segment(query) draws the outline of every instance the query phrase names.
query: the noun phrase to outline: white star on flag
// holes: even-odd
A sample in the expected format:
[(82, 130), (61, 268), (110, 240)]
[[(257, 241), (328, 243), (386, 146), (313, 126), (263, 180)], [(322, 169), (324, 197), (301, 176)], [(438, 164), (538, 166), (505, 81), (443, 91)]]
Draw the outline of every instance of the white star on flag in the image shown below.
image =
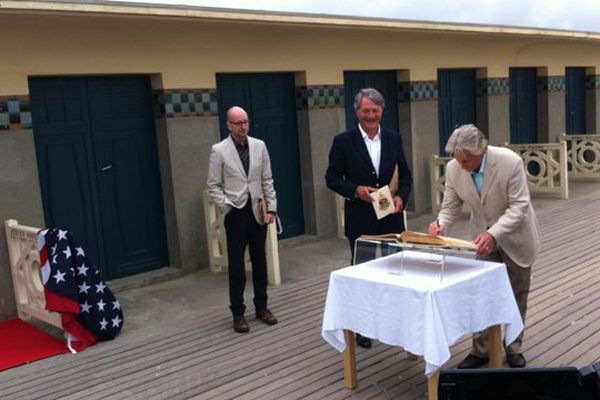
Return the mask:
[(104, 288), (105, 290), (106, 286), (103, 282), (99, 282), (101, 283), (95, 285), (96, 287), (96, 293), (104, 293)]
[(64, 275), (65, 277), (65, 273), (60, 272), (60, 270), (57, 270), (56, 274), (52, 276), (57, 281), (54, 283), (65, 282)]
[(87, 272), (88, 268), (84, 265), (86, 264), (82, 264), (81, 266), (77, 267), (78, 273), (78, 275), (82, 275), (87, 276)]
[(117, 316), (117, 317), (111, 320), (113, 324), (112, 327), (119, 327), (121, 322), (123, 321), (118, 317), (120, 316)]
[[(84, 249), (78, 244), (69, 231), (56, 228), (52, 228), (39, 233), (38, 242), (40, 260), (43, 266), (40, 270), (45, 293), (54, 295), (46, 305), (49, 310), (61, 313), (63, 317), (76, 318), (78, 325), (64, 327), (66, 331), (80, 339), (82, 349), (98, 341), (109, 340), (114, 338), (124, 326), (125, 322), (121, 306), (111, 291), (108, 283), (103, 280), (102, 275), (90, 260), (86, 258)], [(0, 359), (3, 353), (0, 349)]]
[(87, 284), (84, 280), (83, 285), (78, 285), (79, 291), (79, 293), (88, 293), (88, 289), (89, 289), (92, 287), (88, 285)]
[(89, 313), (92, 306), (88, 304), (87, 300), (86, 299), (85, 303), (81, 304), (80, 303), (81, 313)]

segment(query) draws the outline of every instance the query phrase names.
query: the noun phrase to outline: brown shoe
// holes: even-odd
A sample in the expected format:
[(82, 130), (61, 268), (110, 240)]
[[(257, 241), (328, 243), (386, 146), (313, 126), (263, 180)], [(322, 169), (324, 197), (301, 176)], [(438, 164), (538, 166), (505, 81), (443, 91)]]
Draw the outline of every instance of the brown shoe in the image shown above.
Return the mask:
[(507, 360), (508, 365), (512, 368), (524, 368), (526, 365), (526, 360), (522, 354), (518, 353), (514, 354), (507, 354), (506, 358)]
[(278, 323), (278, 322), (277, 318), (273, 315), (271, 311), (267, 309), (263, 309), (265, 310), (257, 311), (256, 313), (256, 317), (263, 322), (268, 325), (274, 325)]
[(246, 333), (250, 330), (249, 326), (247, 322), (243, 316), (239, 317), (234, 316), (233, 321), (233, 328), (235, 332), (242, 333)]
[(461, 361), (457, 367), (459, 369), (470, 369), (479, 368), (488, 363), (489, 359), (476, 356), (472, 354), (470, 354), (462, 361)]

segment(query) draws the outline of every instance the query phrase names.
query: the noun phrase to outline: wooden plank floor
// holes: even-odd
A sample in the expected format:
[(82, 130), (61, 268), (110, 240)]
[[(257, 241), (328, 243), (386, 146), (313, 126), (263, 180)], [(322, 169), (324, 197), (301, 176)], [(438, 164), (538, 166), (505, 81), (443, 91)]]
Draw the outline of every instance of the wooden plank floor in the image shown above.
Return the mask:
[[(252, 333), (244, 335), (233, 333), (229, 315), (221, 311), (179, 321), (166, 320), (133, 335), (125, 335), (112, 342), (101, 343), (77, 355), (61, 355), (0, 373), (0, 400), (20, 399), (223, 399), (426, 399), (426, 382), (423, 362), (409, 361), (401, 350), (377, 343), (369, 350), (357, 349), (359, 388), (352, 391), (343, 388), (342, 356), (321, 339), (320, 334), (322, 315), (329, 274), (322, 274), (271, 290), (271, 304), (281, 321), (277, 326), (268, 327), (251, 318)], [(542, 252), (534, 267), (524, 347), (529, 366), (585, 366), (600, 360), (600, 223), (600, 184), (590, 184), (567, 201), (545, 200), (536, 205), (543, 241)], [(453, 356), (446, 367), (454, 367), (465, 355), (471, 343), (468, 337), (453, 346)]]

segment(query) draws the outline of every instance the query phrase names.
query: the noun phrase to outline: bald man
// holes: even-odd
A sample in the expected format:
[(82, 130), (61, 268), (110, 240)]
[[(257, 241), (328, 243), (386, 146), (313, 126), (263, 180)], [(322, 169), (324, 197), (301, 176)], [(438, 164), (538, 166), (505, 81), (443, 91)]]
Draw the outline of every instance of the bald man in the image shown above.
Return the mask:
[[(244, 292), (246, 280), (244, 261), (245, 248), (249, 247), (251, 261), (256, 317), (267, 325), (274, 325), (279, 321), (267, 307), (267, 271), (265, 245), (268, 224), (273, 223), (276, 215), (277, 203), (273, 182), (269, 155), (265, 143), (258, 139), (249, 136), (249, 120), (246, 111), (240, 107), (234, 106), (227, 111), (226, 125), (230, 133), (227, 138), (212, 146), (210, 157), (207, 183), (209, 196), (223, 215), (226, 233), (228, 261), (230, 308), (233, 315), (233, 328), (235, 332), (242, 333), (249, 332), (249, 325), (245, 318)], [(259, 201), (262, 197), (266, 202), (269, 211), (263, 221)]]

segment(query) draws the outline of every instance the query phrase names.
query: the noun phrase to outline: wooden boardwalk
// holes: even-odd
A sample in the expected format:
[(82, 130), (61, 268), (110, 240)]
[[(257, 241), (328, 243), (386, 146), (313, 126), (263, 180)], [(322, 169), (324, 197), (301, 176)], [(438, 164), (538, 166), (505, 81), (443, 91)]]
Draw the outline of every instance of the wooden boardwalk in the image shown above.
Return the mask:
[[(401, 350), (375, 342), (371, 350), (357, 349), (359, 387), (353, 391), (343, 388), (342, 356), (321, 339), (320, 332), (323, 309), (329, 275), (324, 273), (271, 290), (271, 304), (281, 321), (277, 326), (268, 327), (251, 318), (252, 333), (243, 335), (232, 332), (230, 316), (221, 311), (173, 323), (166, 317), (164, 326), (157, 322), (151, 328), (92, 347), (77, 355), (62, 355), (5, 371), (0, 374), (0, 399), (170, 399), (403, 399), (426, 399), (426, 383), (423, 362), (409, 361)], [(542, 201), (536, 208), (541, 227), (543, 242), (542, 252), (534, 267), (524, 345), (525, 355), (532, 367), (567, 365), (581, 367), (600, 361), (600, 184), (588, 184), (592, 189), (582, 191), (567, 201)], [(470, 338), (465, 338), (453, 347), (453, 356), (446, 367), (453, 367), (465, 356), (470, 344)]]

